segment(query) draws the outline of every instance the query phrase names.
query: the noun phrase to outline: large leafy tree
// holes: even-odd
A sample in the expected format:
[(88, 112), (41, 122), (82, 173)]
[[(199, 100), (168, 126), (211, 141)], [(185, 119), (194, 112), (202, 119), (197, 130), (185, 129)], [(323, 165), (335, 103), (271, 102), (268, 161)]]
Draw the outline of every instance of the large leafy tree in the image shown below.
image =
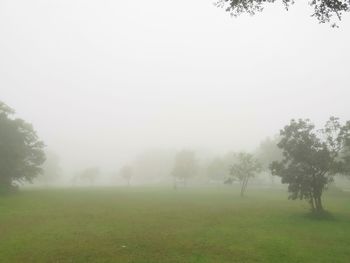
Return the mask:
[(237, 179), (240, 181), (241, 185), (241, 190), (240, 195), (243, 197), (246, 191), (249, 179), (254, 177), (257, 173), (261, 172), (262, 166), (257, 159), (255, 159), (253, 155), (248, 153), (239, 153), (237, 156), (237, 161), (231, 167), (230, 172), (231, 178), (232, 180)]
[(290, 124), (284, 127), (280, 132), (281, 139), (277, 146), (283, 150), (283, 159), (280, 161), (276, 161), (271, 164), (270, 168), (273, 174), (282, 177), (282, 183), (288, 184), (291, 199), (305, 199), (309, 201), (313, 212), (323, 212), (322, 195), (329, 183), (333, 181), (334, 175), (347, 173), (348, 162), (345, 151), (350, 140), (350, 121), (343, 125), (339, 122), (338, 118), (331, 117), (322, 130), (316, 130), (314, 124), (307, 119), (291, 120)]
[[(312, 0), (308, 3), (313, 9), (312, 16), (316, 18), (320, 23), (331, 22), (334, 16), (337, 20), (341, 20), (342, 14), (350, 10), (350, 0)], [(274, 3), (278, 0), (219, 0), (215, 2), (217, 6), (222, 7), (233, 16), (237, 16), (243, 13), (247, 13), (252, 15), (263, 10), (267, 3)], [(293, 0), (281, 0), (287, 10), (295, 1)], [(335, 24), (332, 25), (335, 26)]]
[(14, 118), (14, 110), (9, 107), (4, 103), (0, 101), (0, 188), (9, 190), (14, 187), (16, 183), (25, 182), (31, 182), (36, 176), (42, 172), (42, 168), (40, 166), (45, 162), (45, 155), (43, 150), (44, 144), (38, 137), (32, 125), (19, 118)]

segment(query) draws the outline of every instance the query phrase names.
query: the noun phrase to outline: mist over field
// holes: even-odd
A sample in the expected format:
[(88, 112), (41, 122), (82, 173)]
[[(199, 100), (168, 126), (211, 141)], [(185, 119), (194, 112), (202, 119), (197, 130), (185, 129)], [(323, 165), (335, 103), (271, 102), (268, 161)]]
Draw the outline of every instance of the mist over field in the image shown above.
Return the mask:
[(340, 28), (334, 29), (327, 25), (320, 25), (309, 16), (307, 5), (298, 2), (287, 13), (280, 4), (269, 6), (264, 12), (252, 17), (244, 15), (237, 19), (231, 18), (220, 9), (213, 7), (212, 1), (178, 1), (170, 3), (158, 0), (144, 1), (1, 1), (0, 6), (0, 79), (1, 99), (16, 110), (18, 116), (32, 123), (49, 150), (59, 155), (64, 170), (73, 173), (88, 166), (98, 166), (108, 173), (133, 160), (139, 155), (152, 150), (176, 151), (190, 149), (212, 155), (235, 151), (254, 151), (262, 140), (268, 136), (273, 137), (292, 118), (308, 118), (321, 125), (329, 116), (334, 115), (346, 120), (350, 116), (348, 75), (349, 53), (349, 17), (344, 17)]
[(0, 0), (0, 262), (75, 262), (168, 263), (296, 262), (309, 263), (350, 262), (350, 206), (350, 87), (349, 83), (350, 55), (350, 0), (287, 1), (233, 0), (124, 1), (100, 0)]

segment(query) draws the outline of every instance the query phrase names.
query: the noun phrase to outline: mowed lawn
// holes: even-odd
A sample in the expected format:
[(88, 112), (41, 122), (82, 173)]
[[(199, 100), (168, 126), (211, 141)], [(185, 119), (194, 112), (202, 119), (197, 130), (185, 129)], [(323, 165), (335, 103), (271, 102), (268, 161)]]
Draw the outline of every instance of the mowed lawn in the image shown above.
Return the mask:
[(42, 190), (22, 190), (18, 194), (0, 197), (0, 262), (36, 262), (134, 262), (138, 263), (197, 262), (211, 262), (215, 263), (228, 262), (313, 262), (321, 263), (350, 262), (350, 193), (327, 193), (324, 204), (333, 215), (324, 219), (314, 219), (309, 216), (306, 202), (288, 201), (286, 192), (281, 190), (248, 190), (246, 198), (240, 198), (238, 189), (228, 187), (212, 188), (187, 188), (176, 191), (170, 188), (134, 187), (116, 187), (114, 188), (86, 188)]

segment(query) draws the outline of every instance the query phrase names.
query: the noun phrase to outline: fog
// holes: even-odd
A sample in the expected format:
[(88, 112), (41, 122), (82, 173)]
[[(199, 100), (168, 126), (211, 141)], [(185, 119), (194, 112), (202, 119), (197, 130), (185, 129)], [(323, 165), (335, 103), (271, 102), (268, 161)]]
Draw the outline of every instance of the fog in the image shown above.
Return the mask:
[(18, 116), (33, 124), (40, 137), (51, 151), (59, 155), (62, 168), (68, 176), (87, 167), (98, 167), (107, 173), (118, 170), (122, 165), (136, 162), (142, 156), (157, 152), (167, 160), (179, 150), (188, 149), (196, 151), (203, 160), (209, 156), (223, 155), (231, 151), (254, 151), (263, 139), (274, 136), (292, 118), (309, 118), (319, 125), (333, 115), (345, 120), (350, 119), (349, 95), (350, 19), (345, 15), (338, 29), (325, 24), (319, 25), (315, 19), (310, 17), (307, 3), (300, 1), (287, 12), (282, 5), (275, 4), (253, 17), (244, 15), (238, 18), (231, 18), (224, 10), (213, 6), (213, 0), (143, 1), (98, 1), (86, 0), (34, 1), (2, 0), (0, 4), (0, 82), (1, 100), (16, 110)]

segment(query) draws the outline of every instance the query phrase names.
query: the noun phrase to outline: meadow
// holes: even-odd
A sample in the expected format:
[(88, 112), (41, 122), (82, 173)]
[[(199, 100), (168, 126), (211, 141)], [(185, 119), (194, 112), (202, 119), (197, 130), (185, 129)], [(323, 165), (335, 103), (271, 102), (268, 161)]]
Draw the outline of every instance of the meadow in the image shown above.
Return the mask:
[(304, 201), (289, 201), (286, 191), (282, 189), (249, 189), (245, 198), (239, 198), (239, 190), (233, 187), (190, 188), (174, 190), (166, 187), (101, 187), (96, 188), (46, 189), (22, 190), (15, 194), (0, 197), (0, 262), (73, 262), (170, 263), (183, 262), (188, 263), (279, 262), (313, 262), (321, 263), (350, 262), (350, 192), (329, 192), (325, 194), (324, 205), (332, 214), (324, 218), (313, 218), (308, 211), (308, 204)]

